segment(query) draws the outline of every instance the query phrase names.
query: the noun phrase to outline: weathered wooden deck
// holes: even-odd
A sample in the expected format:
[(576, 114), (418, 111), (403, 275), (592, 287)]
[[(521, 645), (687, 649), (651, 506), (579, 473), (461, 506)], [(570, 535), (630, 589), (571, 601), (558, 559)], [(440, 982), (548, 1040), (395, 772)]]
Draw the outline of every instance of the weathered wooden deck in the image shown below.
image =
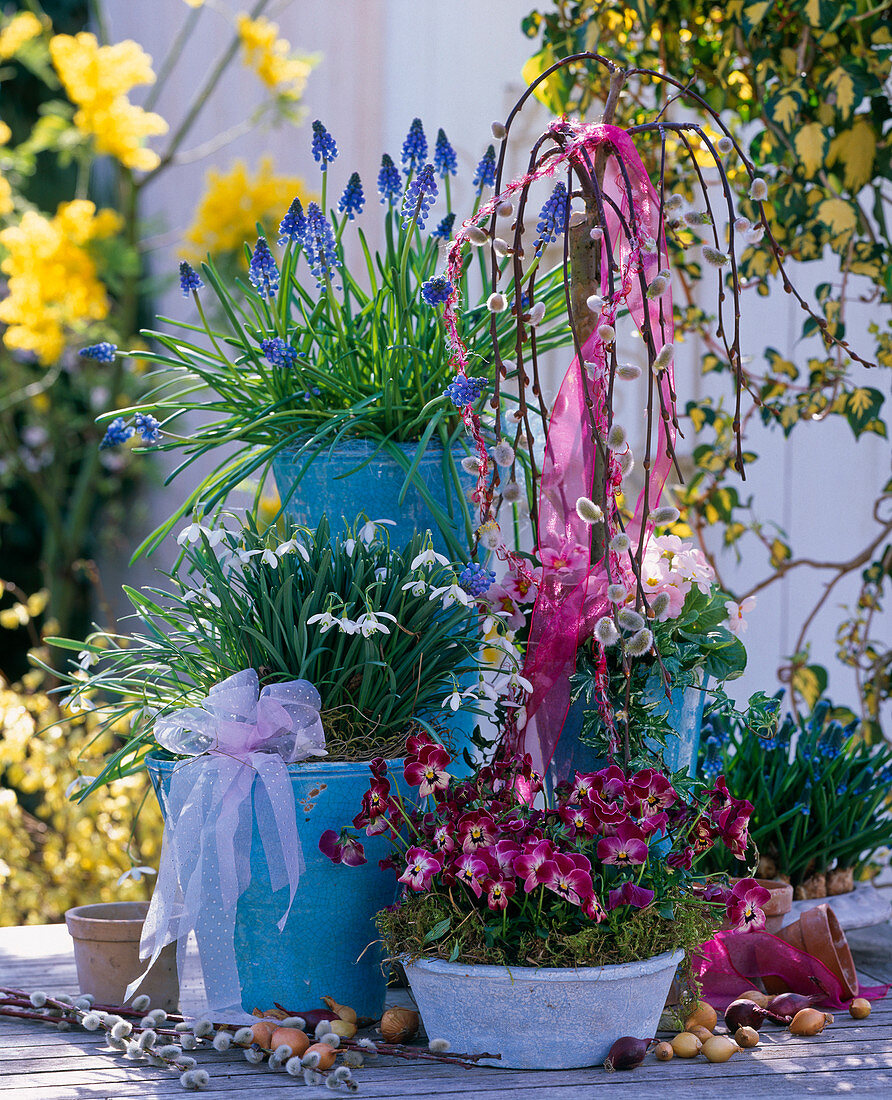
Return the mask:
[[(363, 1097), (439, 1097), (445, 1100), (495, 1100), (513, 1093), (519, 1100), (558, 1097), (562, 1100), (580, 1100), (593, 1096), (595, 1086), (610, 1088), (637, 1100), (725, 1100), (729, 1097), (767, 1098), (824, 1097), (870, 1094), (875, 1097), (892, 1097), (892, 996), (876, 1003), (868, 1020), (858, 1022), (841, 1012), (823, 1035), (808, 1039), (794, 1037), (779, 1029), (766, 1027), (759, 1048), (739, 1053), (725, 1065), (712, 1065), (701, 1059), (657, 1064), (651, 1056), (635, 1071), (608, 1074), (602, 1069), (549, 1072), (512, 1071), (402, 1062), (382, 1057), (354, 1072)], [(186, 1095), (173, 1073), (124, 1060), (122, 1056), (105, 1048), (103, 1036), (81, 1031), (59, 1032), (48, 1025), (0, 1018), (0, 1096), (5, 1100), (112, 1100), (131, 1097), (164, 1098)], [(0, 928), (0, 985), (73, 994), (77, 989), (71, 945), (64, 926)], [(286, 1097), (332, 1095), (326, 1088), (307, 1089), (301, 1080), (246, 1063), (240, 1053), (197, 1053), (198, 1060), (211, 1074), (211, 1085), (201, 1094), (213, 1100), (231, 1100), (241, 1092), (262, 1093), (262, 1100), (282, 1100)], [(848, 934), (863, 981), (869, 984), (892, 981), (892, 924)], [(396, 991), (395, 999), (405, 999), (405, 991)]]

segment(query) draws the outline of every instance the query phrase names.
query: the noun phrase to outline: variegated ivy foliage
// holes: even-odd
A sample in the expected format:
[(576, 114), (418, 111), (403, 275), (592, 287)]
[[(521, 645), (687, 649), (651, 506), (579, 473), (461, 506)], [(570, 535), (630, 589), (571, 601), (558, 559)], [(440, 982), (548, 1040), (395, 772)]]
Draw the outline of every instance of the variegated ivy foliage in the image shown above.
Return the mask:
[[(742, 427), (759, 420), (790, 435), (799, 423), (844, 417), (856, 439), (866, 433), (888, 434), (882, 408), (889, 385), (880, 369), (869, 371), (821, 338), (821, 330), (845, 340), (848, 304), (858, 297), (871, 301), (875, 320), (857, 334), (857, 352), (880, 368), (892, 368), (892, 223), (889, 219), (890, 188), (889, 85), (892, 28), (890, 0), (731, 0), (721, 5), (682, 0), (623, 0), (610, 6), (595, 0), (572, 3), (544, 3), (523, 21), (523, 29), (538, 45), (523, 74), (531, 81), (557, 60), (587, 49), (631, 68), (613, 120), (624, 126), (648, 121), (676, 90), (655, 84), (643, 69), (673, 74), (748, 143), (748, 152), (769, 180), (769, 202), (764, 205), (773, 236), (790, 258), (805, 263), (832, 256), (839, 270), (816, 290), (815, 318), (805, 317), (801, 334), (809, 339), (793, 362), (771, 346), (744, 366), (746, 384), (755, 400)], [(700, 401), (686, 406), (696, 437), (694, 472), (680, 495), (690, 525), (701, 532), (712, 524), (723, 525), (728, 546), (759, 542), (773, 571), (787, 572), (795, 558), (793, 549), (768, 517), (754, 517), (734, 475), (733, 410)], [(880, 502), (892, 492), (887, 468), (875, 472), (878, 528), (865, 558), (845, 563), (844, 573), (867, 566), (857, 604), (839, 626), (839, 658), (859, 671), (867, 723), (877, 734), (881, 701), (889, 696), (889, 649), (871, 631), (892, 566), (890, 517)], [(608, 76), (593, 77), (594, 66), (581, 62), (546, 79), (540, 95), (553, 113), (571, 112), (593, 119), (602, 112)], [(704, 338), (703, 372), (729, 371), (727, 359), (711, 344), (707, 319), (692, 293), (676, 295), (676, 325)], [(740, 258), (741, 281), (764, 295), (782, 285), (770, 250), (756, 242)], [(688, 292), (708, 273), (685, 248), (695, 238), (682, 219), (668, 235), (674, 270)], [(807, 630), (802, 631), (792, 661), (793, 686), (812, 704), (827, 681), (826, 670), (807, 664)], [(666, 186), (693, 201), (697, 182), (688, 156), (671, 157), (667, 133)], [(728, 162), (729, 183), (740, 192), (739, 212), (749, 215), (744, 174)], [(697, 109), (693, 96), (684, 96), (685, 112)], [(752, 464), (759, 456), (746, 447), (744, 461)], [(661, 165), (655, 160), (648, 167), (657, 179)]]

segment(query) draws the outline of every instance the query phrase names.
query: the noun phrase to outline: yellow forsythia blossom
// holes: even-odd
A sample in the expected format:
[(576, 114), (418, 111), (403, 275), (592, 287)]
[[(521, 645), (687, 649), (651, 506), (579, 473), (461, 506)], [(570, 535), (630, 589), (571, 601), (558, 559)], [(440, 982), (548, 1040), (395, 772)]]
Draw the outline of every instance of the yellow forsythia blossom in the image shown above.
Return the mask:
[(252, 244), (256, 239), (256, 222), (275, 230), (295, 196), (306, 201), (306, 193), (302, 179), (275, 174), (271, 158), (264, 157), (255, 175), (249, 175), (245, 161), (237, 160), (226, 173), (213, 168), (205, 174), (205, 192), (197, 209), (193, 223), (186, 234), (186, 256), (199, 261), (209, 252), (215, 254), (240, 250), (246, 241)]
[(41, 34), (43, 27), (37, 16), (30, 12), (21, 12), (10, 19), (0, 32), (0, 60), (7, 60), (13, 57), (25, 43)]
[(153, 796), (147, 798), (134, 828), (134, 819), (148, 787), (145, 775), (124, 778), (78, 805), (68, 799), (65, 791), (83, 772), (97, 774), (103, 757), (113, 746), (111, 733), (97, 734), (98, 722), (92, 713), (67, 718), (43, 691), (9, 687), (0, 679), (0, 925), (33, 924), (60, 921), (67, 907), (95, 902), (144, 899), (151, 890), (154, 879), (117, 884), (119, 877), (131, 867), (131, 855), (137, 864), (158, 866), (162, 833), (160, 812)]
[(12, 211), (14, 207), (12, 195), (12, 189), (8, 181), (5, 176), (0, 175), (0, 216), (6, 215)]
[(130, 169), (151, 170), (159, 163), (158, 155), (141, 144), (144, 138), (165, 133), (169, 127), (161, 116), (130, 103), (126, 94), (136, 85), (154, 83), (155, 77), (151, 67), (151, 59), (136, 42), (129, 39), (113, 45), (100, 46), (94, 34), (83, 32), (75, 36), (55, 35), (50, 42), (51, 58), (68, 96), (79, 108), (73, 117), (78, 130), (94, 139), (96, 151), (113, 156)]
[(292, 54), (292, 48), (289, 40), (278, 37), (279, 25), (265, 18), (252, 19), (243, 12), (238, 18), (238, 34), (245, 51), (245, 64), (254, 69), (264, 84), (279, 95), (292, 100), (300, 99), (305, 89), (307, 79), (316, 62), (313, 56)]
[(8, 325), (2, 339), (9, 348), (32, 351), (45, 366), (56, 361), (66, 346), (67, 330), (105, 318), (109, 309), (109, 300), (88, 247), (91, 241), (108, 237), (122, 229), (122, 218), (115, 212), (106, 208), (97, 212), (94, 204), (86, 200), (76, 200), (59, 206), (56, 216), (51, 219), (34, 211), (25, 212), (20, 223), (0, 231), (0, 244), (7, 253), (0, 266), (8, 278), (7, 295), (0, 303), (0, 321)]

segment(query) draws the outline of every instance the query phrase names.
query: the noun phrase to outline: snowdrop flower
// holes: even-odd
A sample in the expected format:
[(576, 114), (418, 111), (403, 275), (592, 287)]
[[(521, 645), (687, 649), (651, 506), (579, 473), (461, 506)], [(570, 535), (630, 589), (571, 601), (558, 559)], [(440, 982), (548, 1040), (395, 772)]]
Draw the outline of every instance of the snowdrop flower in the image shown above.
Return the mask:
[(331, 628), (339, 624), (341, 620), (334, 616), (329, 610), (322, 613), (314, 615), (307, 619), (307, 625), (320, 624), (320, 633), (325, 633)]
[(84, 649), (78, 653), (78, 664), (79, 668), (86, 670), (95, 665), (98, 661), (98, 655), (92, 651)]
[(210, 546), (214, 547), (220, 544), (225, 537), (226, 531), (221, 528), (214, 530), (194, 521), (181, 531), (177, 538), (177, 543), (181, 546), (198, 542), (203, 534), (206, 537)]
[(72, 795), (89, 786), (96, 778), (91, 776), (80, 775), (70, 783), (65, 790), (65, 798), (70, 799)]
[(466, 607), (473, 604), (474, 598), (457, 584), (452, 584), (444, 587), (431, 588), (429, 598), (431, 600), (438, 598), (442, 598), (442, 604), (444, 609), (451, 607), (454, 603), (458, 603)]
[(279, 563), (278, 557), (275, 551), (271, 548), (265, 548), (261, 554), (261, 563), (269, 566), (273, 568), (277, 567)]
[(383, 525), (396, 526), (396, 521), (388, 519), (377, 519), (373, 520), (368, 520), (359, 531), (358, 538), (364, 545), (368, 546), (373, 542), (377, 535), (377, 531), (378, 527)]
[(302, 542), (292, 538), (276, 547), (274, 553), (280, 558), (287, 554), (296, 552), (305, 562), (309, 562), (310, 558), (309, 552)]
[(427, 582), (422, 578), (405, 583), (402, 587), (402, 591), (410, 591), (413, 596), (420, 597), (426, 593), (427, 589)]
[(155, 869), (147, 866), (133, 866), (118, 877), (117, 884), (119, 887), (125, 882), (130, 879), (137, 883), (141, 882), (143, 875), (154, 875), (157, 873)]
[(394, 622), (397, 621), (395, 616), (391, 614), (383, 612), (369, 612), (362, 614), (355, 624), (358, 631), (364, 638), (369, 637), (377, 633), (390, 634), (390, 628), (381, 620), (386, 618)]
[(522, 688), (525, 692), (530, 693), (534, 690), (531, 682), (525, 678), (515, 669), (509, 674), (508, 681), (512, 687), (517, 687)]
[(429, 567), (437, 564), (447, 566), (450, 564), (447, 558), (435, 552), (432, 547), (429, 547), (417, 555), (411, 563), (410, 568), (413, 571), (422, 567)]

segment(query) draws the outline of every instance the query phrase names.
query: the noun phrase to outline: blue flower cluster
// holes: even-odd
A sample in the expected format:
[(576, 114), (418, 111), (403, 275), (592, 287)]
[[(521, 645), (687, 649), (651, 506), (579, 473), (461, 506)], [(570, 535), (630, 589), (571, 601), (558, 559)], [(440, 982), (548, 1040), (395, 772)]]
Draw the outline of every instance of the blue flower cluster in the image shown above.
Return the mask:
[(144, 442), (151, 443), (156, 443), (160, 441), (160, 422), (153, 416), (147, 413), (137, 412), (134, 418), (135, 427), (136, 431)]
[(338, 204), (339, 212), (347, 214), (348, 220), (353, 220), (357, 214), (362, 212), (365, 202), (361, 181), (358, 173), (354, 172), (350, 177)]
[(434, 165), (426, 164), (412, 181), (406, 191), (402, 208), (403, 224), (404, 230), (409, 230), (415, 222), (419, 229), (423, 229), (430, 209), (438, 195), (438, 188), (434, 176)]
[(285, 369), (293, 367), (299, 355), (298, 350), (278, 337), (263, 339), (260, 343), (261, 349), (267, 360), (275, 366)]
[(495, 183), (496, 167), (495, 149), (493, 145), (489, 145), (478, 165), (472, 182), (477, 189), (477, 196), (481, 195), (484, 187), (493, 187)]
[(123, 417), (117, 417), (109, 423), (105, 434), (100, 444), (100, 449), (108, 449), (121, 445), (134, 435), (135, 430), (132, 426), (128, 426)]
[(461, 374), (457, 374), (455, 379), (444, 389), (444, 396), (448, 397), (456, 408), (463, 408), (476, 402), (487, 387), (489, 381), (483, 377), (471, 377)]
[(431, 233), (431, 237), (443, 241), (447, 241), (451, 239), (453, 227), (455, 220), (455, 213), (448, 213), (441, 221), (436, 229)]
[(323, 172), (327, 170), (327, 165), (337, 158), (338, 152), (335, 140), (319, 120), (315, 120), (312, 125), (313, 132), (312, 147), (312, 153), (315, 160), (320, 163), (320, 167)]
[(483, 596), (495, 581), (495, 572), (476, 562), (469, 562), (461, 571), (458, 576), (458, 584), (466, 592), (476, 598)]
[(445, 303), (453, 293), (454, 288), (452, 282), (442, 274), (432, 278), (423, 283), (421, 289), (421, 296), (426, 303), (433, 307)]
[(331, 225), (318, 204), (311, 202), (307, 207), (306, 227), (302, 242), (310, 268), (317, 281), (317, 287), (321, 289), (333, 276), (335, 269), (341, 266), (333, 230)]
[(563, 182), (558, 182), (551, 195), (542, 206), (537, 225), (537, 232), (539, 236), (539, 242), (537, 246), (537, 252), (541, 252), (542, 248), (556, 238), (558, 234), (563, 232), (567, 219), (569, 202), (566, 187)]
[(722, 743), (719, 737), (712, 735), (707, 738), (705, 757), (700, 766), (704, 779), (710, 782), (714, 781), (721, 772), (723, 767)]
[(280, 223), (278, 243), (281, 247), (288, 242), (301, 241), (306, 231), (306, 219), (300, 199), (295, 197), (292, 201), (286, 214)]
[(117, 346), (109, 342), (101, 342), (81, 349), (78, 354), (82, 358), (108, 363), (113, 362), (117, 352)]
[(394, 205), (402, 193), (402, 181), (400, 173), (390, 156), (386, 153), (382, 156), (381, 167), (379, 171), (377, 186), (381, 204), (388, 202), (390, 206)]
[(266, 239), (260, 236), (253, 252), (249, 267), (249, 279), (251, 283), (262, 297), (271, 297), (277, 292), (279, 285), (279, 272), (275, 261), (269, 249)]
[(439, 176), (444, 179), (448, 176), (457, 174), (457, 159), (455, 151), (442, 128), (439, 128), (436, 140), (433, 163)]
[(183, 296), (186, 297), (202, 288), (204, 284), (200, 277), (193, 267), (187, 261), (181, 261), (179, 265), (179, 278), (180, 286)]
[(420, 118), (415, 117), (412, 122), (402, 147), (401, 163), (407, 175), (412, 173), (421, 167), (427, 158), (428, 145)]

